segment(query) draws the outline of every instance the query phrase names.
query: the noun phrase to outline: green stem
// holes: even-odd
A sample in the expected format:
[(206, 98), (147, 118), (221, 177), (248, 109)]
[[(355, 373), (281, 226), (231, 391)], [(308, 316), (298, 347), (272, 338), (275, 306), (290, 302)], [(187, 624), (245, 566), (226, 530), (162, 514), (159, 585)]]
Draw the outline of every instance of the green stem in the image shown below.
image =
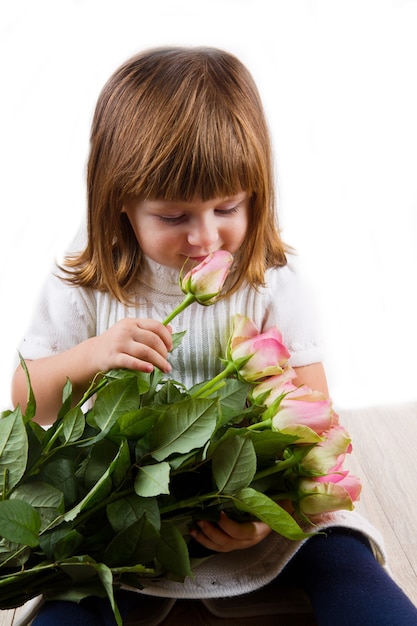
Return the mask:
[[(224, 380), (220, 380), (214, 387), (207, 390), (207, 389), (202, 392), (199, 389), (198, 393), (198, 397), (201, 398), (205, 398), (213, 394), (218, 392), (221, 388), (223, 388), (225, 384)], [(196, 397), (196, 395), (193, 396)]]
[(231, 374), (236, 372), (236, 365), (232, 362), (228, 362), (224, 370), (223, 370), (216, 376), (207, 382), (195, 392), (191, 395), (196, 398), (206, 397), (212, 393), (219, 388), (219, 384), (222, 380), (226, 378)]
[(249, 430), (260, 430), (268, 428), (271, 429), (272, 423), (272, 418), (268, 418), (270, 419), (263, 420), (250, 425), (246, 428)]
[[(94, 395), (101, 389), (108, 384), (108, 380), (104, 377), (96, 384), (96, 377), (102, 374), (99, 373), (94, 379), (91, 383), (89, 387), (80, 400), (75, 406), (81, 408), (86, 401)], [(40, 459), (39, 458), (39, 463), (35, 464), (34, 469), (38, 467), (50, 453), (52, 447), (57, 439), (60, 435), (63, 429), (63, 422), (61, 422), (52, 436), (46, 445), (42, 455)]]
[(253, 481), (256, 481), (273, 474), (279, 472), (283, 471), (294, 466), (298, 462), (293, 455), (291, 457), (283, 461), (279, 461), (273, 466), (260, 471), (255, 474)]
[(187, 293), (186, 296), (181, 304), (176, 307), (165, 319), (162, 323), (162, 324), (166, 326), (167, 325), (180, 313), (191, 304), (196, 300), (195, 294)]
[(57, 428), (56, 430), (46, 445), (42, 454), (42, 456), (40, 460), (42, 460), (42, 458), (47, 457), (53, 445), (63, 429), (63, 423), (61, 423)]
[(89, 387), (80, 400), (76, 406), (81, 408), (85, 402), (86, 402), (102, 388), (109, 383), (108, 382), (107, 378), (103, 376), (103, 377), (97, 384), (95, 379), (103, 373), (98, 373), (94, 379), (91, 383)]
[(2, 579), (0, 583), (1, 591), (1, 608), (14, 608), (22, 604), (33, 597), (42, 593), (42, 591), (49, 588), (49, 581), (56, 585), (57, 578), (63, 581), (68, 581), (68, 575), (63, 572), (61, 573), (57, 572), (57, 567), (60, 567), (60, 562), (41, 566), (36, 566), (29, 569), (23, 569)]
[(12, 561), (26, 550), (28, 546), (27, 545), (23, 545), (10, 555), (4, 560), (1, 563), (1, 568), (5, 567), (8, 563)]
[(163, 515), (172, 511), (177, 510), (184, 508), (192, 508), (199, 505), (203, 502), (215, 498), (221, 498), (222, 496), (217, 492), (213, 492), (208, 494), (190, 498), (180, 501), (174, 503), (160, 508), (160, 514)]

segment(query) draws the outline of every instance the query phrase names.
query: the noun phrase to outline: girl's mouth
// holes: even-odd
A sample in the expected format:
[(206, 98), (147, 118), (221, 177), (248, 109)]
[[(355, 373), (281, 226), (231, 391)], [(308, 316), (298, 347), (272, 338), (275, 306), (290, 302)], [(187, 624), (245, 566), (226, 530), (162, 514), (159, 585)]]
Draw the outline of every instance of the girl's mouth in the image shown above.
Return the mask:
[(195, 262), (199, 263), (206, 259), (208, 255), (204, 255), (204, 256), (193, 257), (189, 257), (189, 260)]

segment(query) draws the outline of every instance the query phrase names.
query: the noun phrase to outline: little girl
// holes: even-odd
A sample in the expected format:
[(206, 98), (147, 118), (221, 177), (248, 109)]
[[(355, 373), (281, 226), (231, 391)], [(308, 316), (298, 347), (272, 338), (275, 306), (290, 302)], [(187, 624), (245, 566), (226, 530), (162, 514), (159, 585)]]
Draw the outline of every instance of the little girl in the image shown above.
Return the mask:
[[(290, 352), (297, 383), (328, 393), (310, 302), (281, 239), (275, 216), (273, 172), (269, 134), (258, 92), (247, 69), (231, 54), (211, 48), (161, 48), (140, 53), (116, 70), (101, 93), (93, 119), (88, 174), (88, 224), (86, 245), (71, 251), (47, 279), (34, 318), (19, 350), (27, 363), (37, 403), (37, 421), (50, 425), (60, 407), (62, 390), (68, 377), (72, 381), (75, 401), (79, 399), (97, 372), (119, 367), (149, 372), (155, 367), (190, 386), (219, 372), (234, 314), (240, 313), (252, 319), (260, 331), (277, 325)], [(139, 593), (119, 592), (118, 600), (125, 617), (152, 596), (159, 596), (162, 612), (163, 598), (217, 598), (249, 593), (273, 581), (299, 586), (308, 593), (318, 625), (416, 625), (417, 611), (386, 572), (379, 533), (357, 513), (340, 512), (322, 516), (317, 528), (327, 531), (302, 543), (283, 539), (261, 522), (238, 523), (223, 515), (217, 525), (202, 520), (192, 536), (200, 545), (216, 554), (196, 569), (194, 578), (183, 583), (162, 580)], [(180, 347), (172, 353), (171, 329), (160, 323), (183, 299), (177, 275), (219, 248), (231, 252), (235, 260), (224, 297), (210, 307), (192, 305), (174, 321), (175, 330), (188, 330)], [(108, 604), (104, 599), (90, 598), (77, 605), (67, 602), (46, 602), (34, 624), (115, 624)], [(13, 380), (13, 401), (25, 407), (27, 390), (24, 373), (19, 366)]]

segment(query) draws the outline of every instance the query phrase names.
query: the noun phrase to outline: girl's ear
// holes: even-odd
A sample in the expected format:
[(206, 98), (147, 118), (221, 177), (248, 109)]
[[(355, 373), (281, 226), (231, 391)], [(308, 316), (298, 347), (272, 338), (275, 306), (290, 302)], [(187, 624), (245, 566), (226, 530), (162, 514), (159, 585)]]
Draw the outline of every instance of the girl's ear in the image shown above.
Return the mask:
[(123, 205), (120, 212), (122, 213), (126, 213), (126, 210), (125, 205)]

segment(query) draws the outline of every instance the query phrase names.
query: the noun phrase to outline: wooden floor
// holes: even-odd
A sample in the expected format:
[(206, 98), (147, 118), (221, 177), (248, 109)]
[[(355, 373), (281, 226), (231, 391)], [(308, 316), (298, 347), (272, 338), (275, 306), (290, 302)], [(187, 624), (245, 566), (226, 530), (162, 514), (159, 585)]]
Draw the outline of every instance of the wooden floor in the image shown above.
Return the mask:
[[(413, 602), (417, 605), (417, 410), (417, 402), (403, 405), (339, 411), (342, 424), (347, 428), (353, 440), (354, 450), (350, 463), (351, 470), (361, 478), (363, 486), (362, 498), (357, 507), (383, 534), (393, 577), (404, 590)], [(272, 617), (222, 618), (212, 616), (200, 603), (192, 601), (182, 601), (176, 603), (170, 615), (165, 620), (162, 626), (242, 626), (256, 622), (257, 626), (269, 626)], [(285, 614), (274, 618), (274, 623), (286, 626), (314, 626), (315, 622), (310, 614), (293, 615)], [(17, 626), (21, 609), (0, 612), (0, 626)]]

